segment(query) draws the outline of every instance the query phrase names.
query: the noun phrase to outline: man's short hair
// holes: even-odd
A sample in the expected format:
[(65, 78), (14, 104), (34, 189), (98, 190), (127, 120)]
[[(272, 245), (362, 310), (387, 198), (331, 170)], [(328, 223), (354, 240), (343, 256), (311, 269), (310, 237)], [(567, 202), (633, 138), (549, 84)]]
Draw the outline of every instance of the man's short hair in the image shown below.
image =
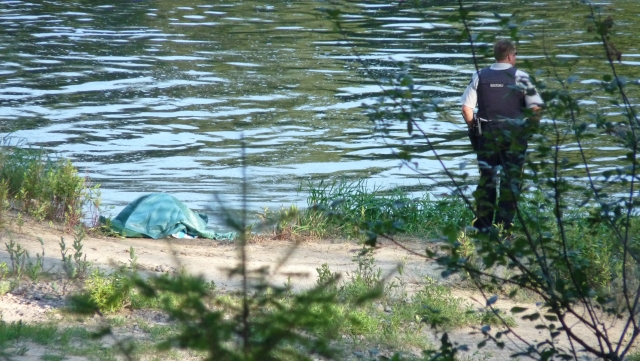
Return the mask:
[(515, 53), (516, 49), (514, 43), (508, 39), (502, 39), (497, 41), (494, 45), (494, 56), (497, 61), (501, 61), (507, 58), (509, 54)]

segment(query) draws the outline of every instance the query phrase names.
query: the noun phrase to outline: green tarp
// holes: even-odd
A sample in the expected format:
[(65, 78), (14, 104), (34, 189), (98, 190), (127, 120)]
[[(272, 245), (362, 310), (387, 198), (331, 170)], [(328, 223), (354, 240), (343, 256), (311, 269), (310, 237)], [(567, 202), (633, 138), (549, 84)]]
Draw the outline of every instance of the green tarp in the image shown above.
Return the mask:
[(234, 232), (221, 234), (207, 228), (207, 216), (193, 212), (185, 205), (173, 196), (163, 193), (151, 193), (138, 198), (125, 207), (117, 216), (107, 223), (112, 230), (125, 237), (147, 237), (158, 239), (174, 235), (179, 238), (188, 237), (195, 237), (220, 240), (232, 240), (236, 237)]

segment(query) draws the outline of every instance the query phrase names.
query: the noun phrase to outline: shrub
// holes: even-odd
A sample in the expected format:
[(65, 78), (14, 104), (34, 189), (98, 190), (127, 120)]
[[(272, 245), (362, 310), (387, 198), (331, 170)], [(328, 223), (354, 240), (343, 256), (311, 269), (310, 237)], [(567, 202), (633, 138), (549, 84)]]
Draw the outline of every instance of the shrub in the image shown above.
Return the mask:
[(0, 198), (1, 212), (10, 199), (16, 200), (19, 207), (39, 220), (52, 220), (63, 222), (71, 229), (82, 222), (83, 209), (84, 205), (99, 206), (99, 185), (91, 185), (87, 177), (81, 177), (69, 159), (54, 159), (48, 156), (45, 151), (27, 148), (6, 147), (0, 151)]
[[(132, 288), (128, 275), (121, 271), (117, 271), (111, 274), (105, 274), (96, 268), (85, 281), (85, 288), (86, 296), (83, 300), (104, 314), (113, 313), (119, 311), (129, 303), (130, 305)], [(80, 299), (80, 297), (73, 298), (77, 304)]]

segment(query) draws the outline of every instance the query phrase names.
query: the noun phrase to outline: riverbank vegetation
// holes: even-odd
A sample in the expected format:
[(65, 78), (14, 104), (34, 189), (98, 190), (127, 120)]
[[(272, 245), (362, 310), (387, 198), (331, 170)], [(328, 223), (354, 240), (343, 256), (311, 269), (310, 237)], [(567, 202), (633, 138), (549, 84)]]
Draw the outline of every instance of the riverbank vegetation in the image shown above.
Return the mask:
[[(429, 195), (414, 198), (400, 189), (387, 190), (369, 185), (365, 179), (351, 182), (342, 180), (328, 183), (323, 181), (300, 188), (307, 193), (308, 208), (299, 211), (296, 207), (285, 208), (272, 216), (278, 219), (274, 228), (276, 237), (327, 238), (352, 238), (363, 242), (378, 235), (420, 238), (425, 244), (445, 242), (450, 239), (442, 237), (442, 230), (453, 230), (460, 254), (465, 259), (476, 260), (475, 238), (471, 224), (474, 212), (465, 204), (462, 196), (445, 196), (432, 200)], [(596, 205), (568, 208), (563, 216), (564, 222), (563, 232), (567, 240), (566, 245), (576, 257), (575, 261), (585, 273), (584, 283), (596, 290), (620, 291), (624, 276), (622, 267), (625, 249), (616, 238), (615, 230), (601, 224), (594, 223), (590, 216), (598, 211)], [(549, 242), (557, 242), (549, 248), (562, 251), (561, 234), (554, 226), (555, 216), (552, 208), (545, 204), (545, 195), (533, 189), (520, 203), (525, 224), (549, 230)], [(553, 269), (554, 277), (569, 280), (571, 271), (565, 263), (560, 263)], [(629, 217), (629, 232), (635, 235), (640, 228), (640, 217)], [(509, 236), (515, 241), (522, 240), (526, 235), (519, 230), (523, 228), (520, 221), (516, 220), (516, 231)], [(266, 209), (261, 215), (266, 220), (271, 214)]]
[(45, 220), (63, 223), (70, 230), (82, 225), (86, 220), (95, 225), (95, 218), (100, 205), (99, 185), (92, 184), (88, 177), (80, 176), (77, 168), (73, 166), (70, 160), (51, 156), (46, 150), (20, 146), (19, 142), (11, 138), (4, 138), (4, 144), (0, 150), (0, 222), (3, 218), (4, 213), (10, 208), (18, 209), (38, 220)]
[(266, 209), (259, 215), (260, 219), (268, 224), (276, 222), (275, 231), (277, 236), (287, 235), (322, 239), (336, 237), (360, 240), (367, 236), (366, 230), (394, 228), (398, 234), (426, 239), (439, 237), (441, 229), (448, 227), (463, 228), (471, 222), (473, 215), (459, 197), (447, 197), (435, 198), (428, 194), (412, 195), (401, 189), (385, 189), (371, 184), (364, 179), (352, 181), (341, 179), (306, 183), (299, 186), (298, 192), (306, 195), (308, 208), (300, 209), (294, 206), (283, 208), (276, 212)]

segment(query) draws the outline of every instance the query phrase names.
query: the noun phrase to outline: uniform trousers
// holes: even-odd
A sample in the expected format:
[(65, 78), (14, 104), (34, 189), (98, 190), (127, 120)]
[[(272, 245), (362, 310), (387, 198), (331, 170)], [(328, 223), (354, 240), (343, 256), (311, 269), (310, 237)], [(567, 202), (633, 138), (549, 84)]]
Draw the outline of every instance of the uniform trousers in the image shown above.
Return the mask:
[[(488, 232), (494, 224), (502, 224), (504, 229), (509, 229), (512, 224), (517, 207), (517, 203), (522, 187), (522, 171), (524, 164), (528, 138), (524, 126), (510, 121), (491, 121), (482, 123), (482, 135), (476, 137), (476, 148), (480, 177), (478, 185), (473, 195), (476, 203), (476, 219), (472, 225), (482, 232)], [(498, 182), (499, 180), (499, 200), (497, 194)]]

